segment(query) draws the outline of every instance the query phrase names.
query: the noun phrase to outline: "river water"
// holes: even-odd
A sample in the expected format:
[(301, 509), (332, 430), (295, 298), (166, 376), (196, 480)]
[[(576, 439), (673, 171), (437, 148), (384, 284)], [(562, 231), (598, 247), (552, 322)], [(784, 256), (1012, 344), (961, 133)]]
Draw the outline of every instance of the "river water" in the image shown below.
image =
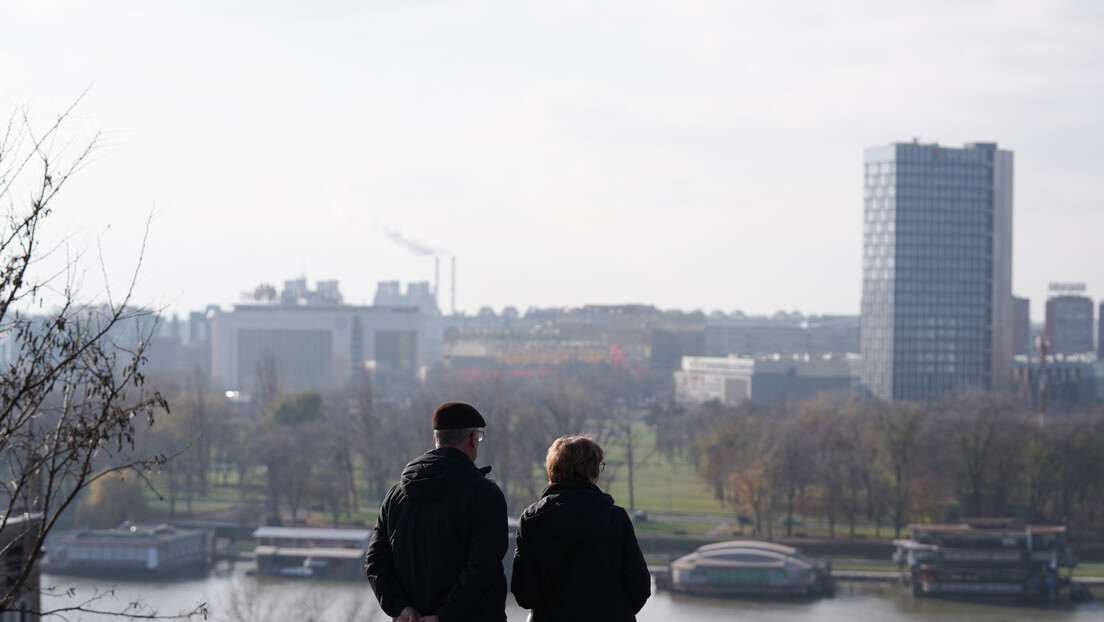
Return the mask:
[[(297, 622), (309, 620), (343, 622), (384, 622), (388, 618), (380, 611), (367, 583), (329, 583), (250, 577), (243, 572), (249, 565), (240, 563), (234, 571), (197, 580), (171, 583), (104, 582), (60, 576), (43, 576), (43, 586), (56, 586), (67, 594), (43, 597), (43, 607), (72, 604), (109, 590), (115, 590), (92, 606), (96, 609), (118, 608), (139, 597), (155, 607), (160, 614), (172, 614), (206, 601), (210, 608), (210, 620), (217, 622)], [(807, 602), (781, 602), (703, 598), (665, 592), (654, 593), (638, 617), (639, 622), (700, 621), (737, 619), (749, 622), (858, 622), (924, 622), (969, 620), (984, 622), (1055, 621), (1084, 622), (1104, 620), (1104, 604), (1100, 590), (1094, 603), (1053, 607), (1034, 607), (954, 602), (913, 597), (908, 589), (894, 583), (842, 583), (837, 584), (837, 597)], [(507, 612), (509, 620), (523, 621), (526, 613), (509, 598)], [(45, 620), (96, 620), (102, 618), (84, 613), (50, 617)]]

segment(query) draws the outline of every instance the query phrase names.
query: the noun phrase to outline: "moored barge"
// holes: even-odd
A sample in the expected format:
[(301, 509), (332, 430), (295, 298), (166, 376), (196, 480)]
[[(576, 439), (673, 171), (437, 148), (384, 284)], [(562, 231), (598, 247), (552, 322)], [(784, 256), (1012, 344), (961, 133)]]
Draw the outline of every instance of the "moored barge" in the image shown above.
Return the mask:
[(166, 579), (203, 574), (211, 567), (214, 544), (212, 531), (200, 529), (179, 529), (166, 524), (142, 525), (124, 522), (118, 528), (94, 530), (76, 530), (65, 533), (48, 541), (46, 558), (43, 570), (49, 573), (121, 578), (150, 579)]
[(897, 549), (893, 559), (903, 566), (904, 577), (916, 595), (965, 598), (1001, 598), (1024, 601), (1036, 600), (1055, 601), (1061, 597), (1061, 592), (1070, 588), (1070, 570), (1078, 563), (1065, 541), (1066, 527), (1059, 526), (1018, 524), (1009, 519), (968, 519), (960, 524), (914, 524), (909, 526), (911, 538), (893, 541)]
[(372, 530), (364, 529), (336, 529), (263, 526), (255, 530), (253, 536), (257, 544), (254, 553), (257, 570), (260, 574), (292, 578), (359, 580), (366, 579), (364, 560)]

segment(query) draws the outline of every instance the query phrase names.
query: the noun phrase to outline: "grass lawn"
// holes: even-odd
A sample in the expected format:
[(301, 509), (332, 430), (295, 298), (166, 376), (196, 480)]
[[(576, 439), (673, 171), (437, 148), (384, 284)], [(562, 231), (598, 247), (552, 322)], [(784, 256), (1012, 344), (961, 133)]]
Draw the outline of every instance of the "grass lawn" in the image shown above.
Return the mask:
[(1104, 564), (1094, 563), (1088, 564), (1080, 564), (1073, 569), (1072, 576), (1075, 577), (1104, 577)]
[(351, 513), (351, 516), (342, 515), (341, 520), (345, 523), (349, 523), (361, 525), (368, 527), (374, 526), (379, 511), (375, 509), (369, 510), (362, 510), (364, 509)]
[[(634, 522), (634, 529), (639, 537), (652, 533), (663, 535), (696, 535), (701, 536), (705, 535), (716, 526), (716, 523), (708, 522), (672, 522), (648, 520)], [(727, 536), (728, 531), (724, 531), (723, 536)]]
[(901, 569), (898, 565), (890, 560), (875, 560), (859, 558), (849, 558), (839, 557), (831, 559), (833, 571), (872, 572), (897, 572)]
[[(191, 513), (200, 515), (204, 514), (233, 508), (236, 502), (218, 501), (206, 499), (193, 499), (191, 503)], [(170, 504), (167, 500), (163, 501), (153, 499), (149, 499), (149, 508), (161, 512), (167, 512)], [(188, 505), (186, 500), (182, 497), (176, 499), (175, 509), (178, 516), (183, 516), (187, 514), (188, 510)]]
[(697, 469), (683, 458), (676, 457), (670, 462), (666, 456), (654, 450), (654, 433), (646, 424), (638, 423), (633, 425), (634, 443), (634, 494), (631, 504), (629, 495), (627, 453), (623, 439), (615, 439), (605, 443), (607, 466), (599, 481), (599, 486), (611, 494), (618, 504), (630, 510), (641, 510), (651, 513), (707, 514), (733, 515), (734, 511), (730, 508), (721, 506), (713, 497), (712, 490), (697, 474)]

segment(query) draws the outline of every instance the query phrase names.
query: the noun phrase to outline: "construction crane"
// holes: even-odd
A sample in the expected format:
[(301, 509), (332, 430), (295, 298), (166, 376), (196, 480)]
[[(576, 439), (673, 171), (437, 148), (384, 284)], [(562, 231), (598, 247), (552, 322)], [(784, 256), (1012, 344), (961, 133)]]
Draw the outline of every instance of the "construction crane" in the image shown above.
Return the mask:
[(1047, 371), (1046, 367), (1047, 355), (1051, 345), (1050, 335), (1044, 334), (1038, 338), (1039, 357), (1038, 362), (1038, 372), (1039, 414), (1038, 413), (1039, 426), (1045, 425), (1046, 405), (1046, 399)]

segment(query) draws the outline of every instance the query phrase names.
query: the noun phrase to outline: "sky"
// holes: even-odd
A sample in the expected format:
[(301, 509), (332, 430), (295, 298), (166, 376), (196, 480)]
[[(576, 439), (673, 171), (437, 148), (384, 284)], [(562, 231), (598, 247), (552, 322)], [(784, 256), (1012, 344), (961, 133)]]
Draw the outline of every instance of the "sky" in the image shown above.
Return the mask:
[(911, 140), (957, 147), (969, 142), (992, 142), (1015, 153), (1013, 292), (1032, 299), (1032, 320), (1041, 321), (1048, 282), (1083, 282), (1094, 301), (1104, 297), (1104, 6), (1091, 1), (739, 2), (412, 0), (218, 1), (4, 0), (0, 22), (0, 112), (42, 128), (75, 103), (53, 148), (63, 155), (100, 133), (93, 155), (59, 193), (43, 239), (54, 261), (78, 257), (83, 296), (119, 296), (137, 270), (133, 299), (173, 314), (233, 304), (259, 284), (338, 279), (347, 303), (371, 304), (378, 281), (434, 281), (435, 256), (440, 258), (440, 306), (451, 309), (450, 261), (456, 261), (456, 310), (642, 303), (665, 309), (858, 314), (861, 294), (863, 148)]

